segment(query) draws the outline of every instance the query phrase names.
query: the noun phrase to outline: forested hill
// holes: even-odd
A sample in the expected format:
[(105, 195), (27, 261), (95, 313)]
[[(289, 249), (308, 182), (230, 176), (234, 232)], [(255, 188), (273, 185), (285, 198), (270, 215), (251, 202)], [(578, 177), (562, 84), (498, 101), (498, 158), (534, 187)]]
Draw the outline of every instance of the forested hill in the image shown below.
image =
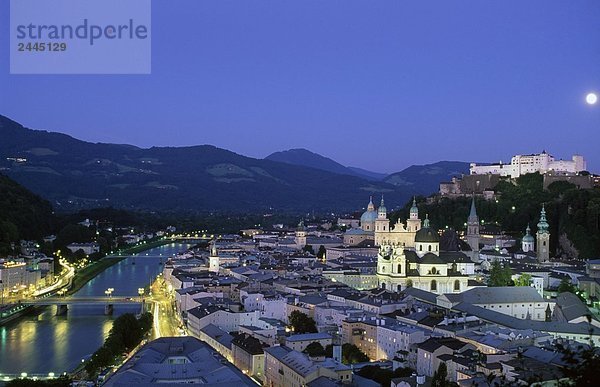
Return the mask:
[(0, 256), (6, 254), (10, 246), (10, 241), (14, 242), (21, 239), (36, 240), (44, 236), (52, 230), (54, 219), (52, 207), (49, 202), (32, 193), (28, 190), (4, 175), (0, 174)]
[(220, 211), (240, 213), (293, 213), (347, 211), (362, 207), (370, 195), (384, 194), (391, 203), (403, 202), (415, 193), (410, 187), (398, 187), (388, 183), (291, 164), (247, 157), (209, 145), (182, 147), (156, 147), (145, 149), (127, 145), (94, 143), (85, 142), (63, 134), (29, 129), (0, 115), (0, 168), (5, 174), (29, 189), (49, 200), (58, 212), (70, 212), (88, 208), (109, 207), (138, 211), (169, 211), (182, 213)]
[[(491, 201), (476, 199), (478, 218), (488, 224), (493, 223), (498, 224), (503, 230), (521, 240), (528, 223), (535, 236), (541, 208), (545, 204), (551, 234), (550, 247), (555, 256), (585, 259), (600, 258), (600, 188), (584, 190), (576, 188), (573, 184), (566, 182), (556, 182), (550, 185), (547, 191), (543, 189), (543, 177), (538, 174), (528, 174), (516, 179), (516, 184), (502, 180), (495, 189), (499, 199)], [(426, 204), (425, 198), (417, 198), (421, 219), (427, 214), (433, 226), (441, 228), (449, 227), (459, 230), (464, 230), (470, 207), (470, 198), (451, 199), (442, 198), (431, 204)], [(393, 224), (399, 218), (406, 219), (411, 204), (409, 201), (403, 209), (391, 215)]]

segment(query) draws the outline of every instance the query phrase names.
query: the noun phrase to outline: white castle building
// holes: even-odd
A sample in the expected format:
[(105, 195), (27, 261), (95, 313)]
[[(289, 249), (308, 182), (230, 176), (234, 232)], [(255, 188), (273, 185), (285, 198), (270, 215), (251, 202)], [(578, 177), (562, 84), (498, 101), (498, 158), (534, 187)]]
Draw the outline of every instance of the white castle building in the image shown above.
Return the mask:
[(512, 157), (510, 164), (505, 164), (501, 162), (498, 164), (484, 166), (473, 163), (470, 164), (470, 175), (495, 174), (507, 177), (508, 176), (515, 178), (525, 174), (538, 172), (542, 174), (550, 171), (561, 173), (577, 173), (586, 170), (586, 162), (582, 155), (573, 155), (571, 160), (557, 160), (545, 151), (539, 154), (521, 155), (516, 155)]

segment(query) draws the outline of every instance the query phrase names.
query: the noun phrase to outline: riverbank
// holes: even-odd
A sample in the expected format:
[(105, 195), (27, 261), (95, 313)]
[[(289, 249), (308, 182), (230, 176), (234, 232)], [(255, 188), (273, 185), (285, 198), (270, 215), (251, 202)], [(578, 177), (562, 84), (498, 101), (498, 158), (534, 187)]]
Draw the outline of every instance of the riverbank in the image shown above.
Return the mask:
[(159, 238), (161, 239), (156, 239), (144, 242), (138, 245), (132, 246), (121, 250), (113, 255), (117, 256), (130, 255), (139, 253), (153, 248), (162, 246), (167, 244), (174, 243), (174, 241), (170, 239), (166, 238)]
[(173, 242), (165, 237), (160, 239), (154, 240), (121, 250), (115, 254), (104, 257), (99, 260), (76, 272), (69, 289), (66, 295), (72, 295), (82, 288), (86, 283), (108, 268), (127, 258), (128, 256), (171, 243)]
[[(31, 314), (18, 318), (0, 328), (3, 348), (0, 352), (0, 371), (1, 375), (26, 373), (33, 375), (53, 373), (58, 375), (75, 369), (102, 345), (115, 319), (125, 313), (139, 313), (139, 304), (115, 306), (113, 316), (105, 316), (103, 306), (72, 305), (65, 315), (55, 316), (55, 308), (42, 307), (39, 316)], [(115, 287), (114, 294), (123, 297), (139, 297), (138, 290), (145, 287), (161, 273), (167, 259), (192, 247), (192, 243), (171, 243), (145, 251), (136, 256), (134, 266), (132, 257), (128, 257), (109, 267), (83, 286), (73, 297), (104, 297), (107, 289)]]

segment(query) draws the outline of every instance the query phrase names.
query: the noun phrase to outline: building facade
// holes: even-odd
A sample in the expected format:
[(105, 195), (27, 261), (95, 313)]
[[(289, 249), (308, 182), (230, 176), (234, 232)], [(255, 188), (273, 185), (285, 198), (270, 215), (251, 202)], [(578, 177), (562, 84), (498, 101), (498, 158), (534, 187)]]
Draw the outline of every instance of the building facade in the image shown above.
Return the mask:
[(399, 291), (407, 287), (413, 287), (438, 294), (447, 293), (457, 293), (467, 289), (469, 275), (474, 273), (474, 264), (468, 256), (461, 252), (441, 252), (439, 246), (440, 238), (437, 231), (429, 227), (429, 222), (427, 218), (422, 228), (418, 230), (412, 243), (414, 249), (408, 249), (404, 245), (384, 243), (380, 248), (378, 256), (377, 274), (380, 287), (388, 290)]
[(515, 178), (528, 173), (537, 173), (544, 174), (549, 171), (575, 173), (586, 170), (586, 162), (582, 155), (573, 155), (571, 160), (557, 160), (545, 151), (539, 154), (521, 155), (516, 155), (512, 157), (510, 164), (501, 163), (493, 165), (480, 166), (471, 162), (470, 169), (470, 175), (491, 174), (497, 174), (504, 177), (510, 177)]

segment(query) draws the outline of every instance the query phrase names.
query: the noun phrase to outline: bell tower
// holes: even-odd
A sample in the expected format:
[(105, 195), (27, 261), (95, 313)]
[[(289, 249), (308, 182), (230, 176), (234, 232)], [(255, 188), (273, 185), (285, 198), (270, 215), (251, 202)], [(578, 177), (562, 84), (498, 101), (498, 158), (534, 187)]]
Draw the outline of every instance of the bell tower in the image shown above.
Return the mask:
[(407, 230), (408, 232), (412, 232), (414, 233), (421, 229), (421, 221), (419, 218), (419, 213), (418, 208), (416, 202), (416, 198), (413, 198), (413, 201), (412, 206), (410, 209), (410, 213), (409, 218), (406, 223)]
[(467, 222), (467, 242), (471, 248), (471, 250), (476, 252), (479, 251), (480, 233), (480, 228), (479, 219), (476, 211), (475, 200), (474, 196), (473, 196), (471, 204), (470, 214), (469, 214)]
[(545, 262), (549, 261), (549, 245), (550, 239), (549, 224), (547, 223), (546, 216), (545, 206), (543, 206), (540, 215), (540, 219), (537, 225), (538, 230), (536, 234), (537, 240), (537, 257), (539, 262)]
[(300, 221), (297, 228), (295, 235), (295, 242), (298, 247), (301, 248), (305, 247), (307, 242), (306, 234), (306, 229), (303, 221)]
[(211, 243), (210, 247), (209, 264), (209, 271), (211, 272), (218, 273), (220, 269), (220, 260), (219, 258), (215, 240), (214, 239)]

